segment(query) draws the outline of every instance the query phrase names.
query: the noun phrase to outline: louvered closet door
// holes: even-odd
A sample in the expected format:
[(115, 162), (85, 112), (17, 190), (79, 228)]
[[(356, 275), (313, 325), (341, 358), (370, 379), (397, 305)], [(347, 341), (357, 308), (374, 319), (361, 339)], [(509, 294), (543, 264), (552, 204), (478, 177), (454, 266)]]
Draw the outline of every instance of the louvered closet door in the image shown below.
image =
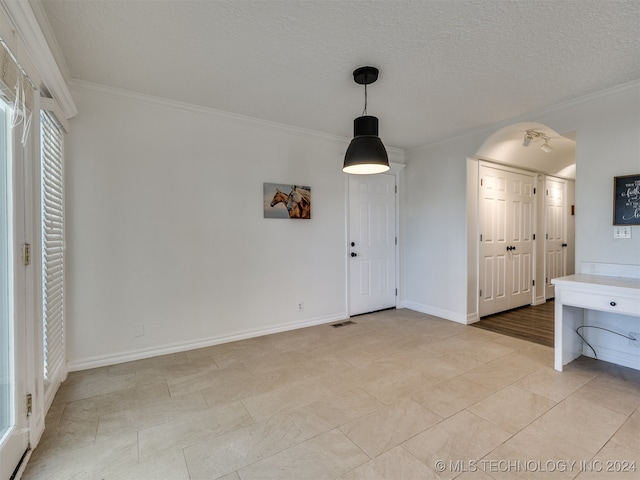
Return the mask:
[(56, 385), (61, 381), (65, 374), (64, 331), (64, 252), (65, 248), (64, 231), (64, 215), (63, 134), (53, 118), (46, 112), (41, 115), (42, 181), (42, 246), (43, 276), (42, 282), (43, 296), (44, 345), (45, 375), (47, 386)]

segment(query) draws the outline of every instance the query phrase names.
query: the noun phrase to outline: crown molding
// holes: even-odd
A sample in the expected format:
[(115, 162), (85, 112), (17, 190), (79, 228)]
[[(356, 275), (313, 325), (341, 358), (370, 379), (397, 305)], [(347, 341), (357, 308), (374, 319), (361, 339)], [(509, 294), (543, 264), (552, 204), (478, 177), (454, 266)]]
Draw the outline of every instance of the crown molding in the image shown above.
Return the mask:
[(592, 93), (558, 103), (550, 106), (528, 112), (479, 128), (470, 130), (459, 134), (449, 138), (417, 146), (407, 150), (407, 153), (420, 151), (420, 150), (459, 141), (467, 137), (482, 134), (490, 135), (500, 128), (520, 122), (532, 122), (537, 118), (568, 108), (595, 101), (601, 98), (612, 96), (636, 89), (640, 89), (640, 79), (621, 84)]
[[(142, 93), (82, 80), (72, 78), (68, 84), (72, 91), (97, 95), (157, 107), (177, 110), (195, 114), (209, 116), (229, 121), (287, 132), (305, 136), (311, 136), (341, 143), (348, 143), (351, 139), (349, 138), (308, 129), (298, 127), (216, 109)], [(393, 152), (397, 157), (404, 158), (404, 150), (396, 147), (386, 147), (388, 151)]]
[(62, 72), (48, 43), (29, 2), (25, 1), (18, 1), (0, 0), (3, 9), (8, 16), (34, 65), (37, 69), (42, 79), (42, 83), (56, 100), (60, 106), (66, 119), (74, 117), (78, 112)]

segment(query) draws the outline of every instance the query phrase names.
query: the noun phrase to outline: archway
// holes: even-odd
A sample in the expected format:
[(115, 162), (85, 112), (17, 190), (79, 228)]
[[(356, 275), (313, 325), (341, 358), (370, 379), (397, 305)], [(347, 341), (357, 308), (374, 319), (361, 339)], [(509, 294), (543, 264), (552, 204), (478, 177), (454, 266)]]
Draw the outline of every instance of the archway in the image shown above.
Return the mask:
[[(532, 299), (532, 304), (545, 303), (545, 285), (550, 285), (549, 277), (545, 275), (549, 261), (546, 247), (552, 243), (546, 241), (545, 232), (548, 227), (545, 223), (546, 207), (545, 198), (549, 193), (549, 182), (555, 180), (565, 185), (565, 209), (572, 209), (574, 202), (576, 167), (576, 149), (575, 134), (571, 133), (561, 135), (546, 125), (533, 122), (520, 122), (502, 128), (489, 136), (473, 157), (468, 158), (468, 186), (467, 197), (469, 201), (467, 218), (468, 232), (468, 318), (470, 322), (478, 320), (481, 314), (480, 299), (486, 291), (482, 292), (479, 266), (480, 250), (479, 204), (480, 184), (479, 171), (480, 165), (489, 162), (503, 168), (512, 168), (533, 173), (535, 177), (534, 187), (542, 195), (537, 195), (535, 201), (537, 214), (532, 229), (538, 236), (535, 247), (534, 282), (537, 286), (535, 295)], [(565, 255), (567, 259), (567, 273), (573, 273), (575, 253), (573, 238), (574, 234), (574, 217), (567, 213), (565, 229), (565, 235), (569, 240)], [(524, 142), (527, 131), (533, 132), (529, 141)], [(545, 144), (545, 151), (541, 148)]]

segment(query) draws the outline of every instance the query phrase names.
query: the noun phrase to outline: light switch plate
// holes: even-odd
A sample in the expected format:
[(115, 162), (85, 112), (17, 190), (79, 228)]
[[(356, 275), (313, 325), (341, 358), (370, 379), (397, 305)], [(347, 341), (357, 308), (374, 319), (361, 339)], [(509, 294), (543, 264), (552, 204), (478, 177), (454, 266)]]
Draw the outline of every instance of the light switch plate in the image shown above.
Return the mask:
[(616, 239), (631, 239), (631, 226), (614, 226), (613, 229), (613, 238)]

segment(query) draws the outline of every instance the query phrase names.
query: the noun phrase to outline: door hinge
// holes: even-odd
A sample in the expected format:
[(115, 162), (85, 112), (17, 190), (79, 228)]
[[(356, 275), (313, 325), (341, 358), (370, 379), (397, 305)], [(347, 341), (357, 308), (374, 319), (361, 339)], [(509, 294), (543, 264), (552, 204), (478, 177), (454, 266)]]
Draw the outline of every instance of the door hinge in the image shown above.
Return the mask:
[(27, 266), (31, 263), (31, 245), (27, 243), (26, 243), (24, 244), (23, 245), (23, 263), (26, 267)]
[(395, 245), (398, 245), (398, 239), (396, 235), (395, 240)]
[(395, 186), (395, 192), (397, 195), (398, 192), (398, 188), (396, 184)]
[(482, 297), (482, 290), (479, 290), (479, 296)]
[(398, 296), (398, 290), (396, 287), (395, 292), (395, 296)]
[(483, 235), (481, 234), (480, 234), (480, 239), (481, 243), (483, 239)]
[(483, 186), (483, 180), (481, 177), (480, 182), (480, 186)]
[(545, 283), (548, 284), (548, 277), (545, 277)]
[(533, 193), (536, 194), (537, 192), (537, 190), (534, 186)]
[(532, 285), (535, 286), (535, 280), (532, 280)]
[(31, 415), (32, 411), (32, 394), (27, 394), (26, 397), (26, 412), (27, 416)]
[(533, 240), (537, 239), (536, 238), (536, 234), (534, 232), (533, 236)]
[(546, 235), (546, 238), (548, 241), (549, 237), (548, 232)]

